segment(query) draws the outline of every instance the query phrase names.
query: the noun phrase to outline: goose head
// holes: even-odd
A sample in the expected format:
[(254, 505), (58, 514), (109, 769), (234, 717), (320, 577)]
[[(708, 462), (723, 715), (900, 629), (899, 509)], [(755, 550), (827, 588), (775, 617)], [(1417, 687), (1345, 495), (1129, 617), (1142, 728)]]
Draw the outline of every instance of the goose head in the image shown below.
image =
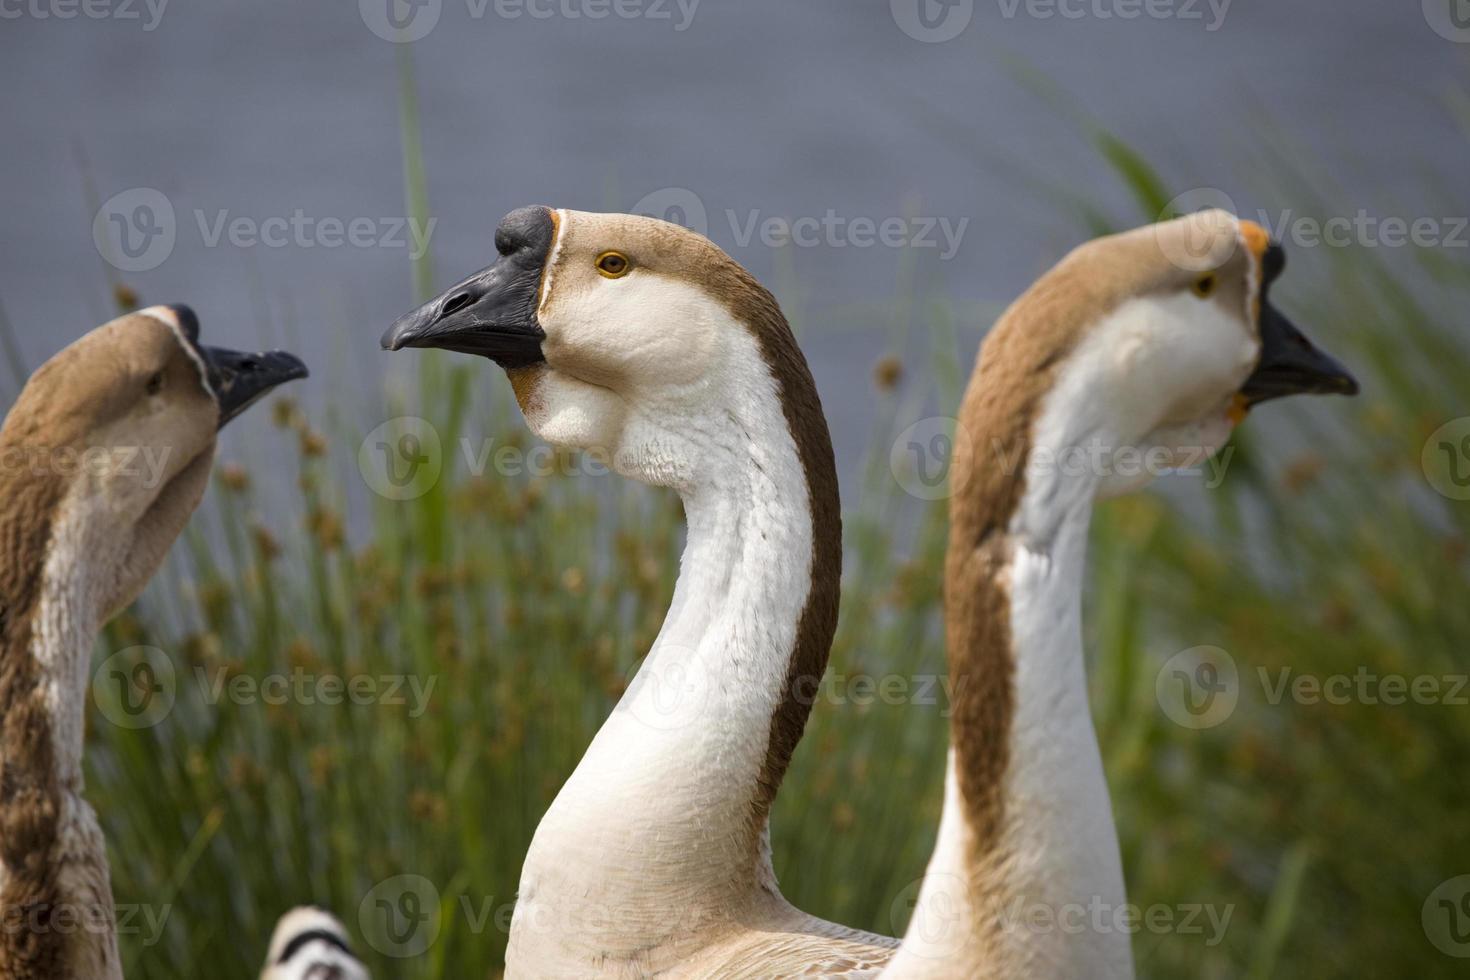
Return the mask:
[[(1357, 393), (1357, 383), (1342, 364), (1312, 344), (1273, 304), (1269, 295), (1285, 264), (1284, 252), (1261, 226), (1215, 209), (1088, 242), (1076, 249), (1015, 302), (986, 343), (970, 411), (984, 415), (987, 386), (998, 396), (1029, 389), (1036, 394), (1037, 442), (1094, 450), (1097, 496), (1110, 496), (1138, 488), (1163, 469), (1197, 464), (1218, 451), (1251, 408), (1265, 401), (1292, 394)], [(994, 417), (981, 427), (993, 432)]]
[(81, 529), (83, 541), (96, 544), (80, 563), (89, 578), (84, 589), (101, 604), (96, 612), (104, 618), (136, 599), (203, 495), (219, 429), (278, 384), (307, 375), (303, 363), (282, 352), (250, 354), (200, 345), (198, 319), (186, 306), (156, 306), (118, 318), (97, 328), (52, 357), (28, 381), (0, 430), (0, 476), (14, 499), (31, 499), (36, 512), (46, 500), (52, 513), (32, 513), (30, 521), (47, 520), (53, 529), (63, 518)]
[(739, 400), (760, 394), (785, 373), (806, 376), (786, 388), (808, 388), (811, 381), (773, 297), (710, 240), (677, 225), (647, 217), (531, 207), (513, 211), (501, 221), (495, 237), (499, 260), (399, 320), (383, 335), (383, 348), (434, 347), (486, 356), (507, 370), (528, 425), (550, 443), (603, 453), (616, 472), (651, 483), (687, 489), (717, 475), (720, 441)]
[(313, 906), (302, 906), (291, 910), (279, 920), (270, 940), (265, 968), (262, 973), (262, 980), (368, 980), (368, 971), (352, 951), (346, 929), (338, 919), (326, 910)]

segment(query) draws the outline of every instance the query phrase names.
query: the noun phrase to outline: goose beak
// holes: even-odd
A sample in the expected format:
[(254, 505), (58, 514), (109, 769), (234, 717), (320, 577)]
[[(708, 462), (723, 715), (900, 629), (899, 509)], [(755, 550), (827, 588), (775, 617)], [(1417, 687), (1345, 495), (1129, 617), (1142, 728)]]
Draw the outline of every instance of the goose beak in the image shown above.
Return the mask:
[(558, 227), (552, 211), (544, 207), (525, 207), (509, 213), (496, 230), (496, 247), (501, 257), (492, 265), (458, 283), (438, 297), (397, 320), (382, 337), (382, 348), (396, 352), (406, 347), (438, 348), (488, 357), (507, 370), (544, 362), (541, 345), (546, 335), (538, 319), (542, 282)]
[(210, 386), (219, 405), (219, 424), (221, 428), (282, 383), (307, 377), (309, 373), (304, 363), (294, 355), (281, 351), (250, 353), (212, 347), (199, 347), (200, 352), (206, 363)]
[(249, 353), (200, 345), (200, 329), (198, 317), (190, 307), (182, 304), (172, 304), (158, 309), (167, 311), (183, 339), (203, 363), (206, 384), (215, 398), (219, 409), (218, 428), (223, 427), (274, 388), (286, 382), (308, 377), (309, 373), (304, 363), (294, 355), (281, 351)]
[(396, 321), (380, 341), (384, 350), (397, 351), (406, 347), (437, 348), (487, 357), (508, 370), (542, 362), (541, 343), (546, 337), (536, 318), (542, 269), (542, 263), (527, 252), (515, 252), (453, 286), (438, 297)]
[(1350, 372), (1338, 360), (1318, 348), (1263, 296), (1260, 325), (1261, 351), (1257, 366), (1240, 391), (1246, 408), (1274, 398), (1297, 394), (1358, 394), (1359, 385)]

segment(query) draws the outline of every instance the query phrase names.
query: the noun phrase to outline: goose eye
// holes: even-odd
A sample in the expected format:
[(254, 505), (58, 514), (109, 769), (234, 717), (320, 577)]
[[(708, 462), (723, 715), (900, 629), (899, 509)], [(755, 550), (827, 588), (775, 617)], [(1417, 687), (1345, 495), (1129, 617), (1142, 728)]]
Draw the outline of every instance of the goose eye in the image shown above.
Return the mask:
[(1215, 275), (1206, 275), (1195, 281), (1191, 288), (1195, 295), (1201, 298), (1206, 298), (1210, 296), (1215, 289), (1217, 281)]
[(625, 255), (616, 251), (603, 252), (597, 259), (596, 266), (600, 274), (607, 278), (613, 279), (620, 278), (628, 273), (631, 268), (631, 262)]
[(148, 395), (154, 396), (160, 393), (163, 387), (164, 381), (164, 377), (162, 372), (157, 372), (150, 376), (146, 384), (146, 391)]

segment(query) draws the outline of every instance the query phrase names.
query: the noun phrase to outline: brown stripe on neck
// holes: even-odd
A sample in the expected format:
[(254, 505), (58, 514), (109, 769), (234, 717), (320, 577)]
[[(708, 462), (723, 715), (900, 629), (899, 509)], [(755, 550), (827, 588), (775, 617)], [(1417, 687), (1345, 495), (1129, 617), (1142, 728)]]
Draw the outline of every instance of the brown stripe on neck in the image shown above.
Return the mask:
[(775, 298), (742, 267), (711, 246), (712, 253), (693, 273), (703, 288), (726, 305), (733, 315), (752, 330), (762, 355), (776, 382), (784, 416), (791, 432), (804, 473), (812, 522), (811, 588), (797, 626), (796, 637), (779, 701), (771, 718), (767, 749), (753, 803), (759, 827), (763, 827), (810, 713), (813, 693), (825, 672), (837, 623), (842, 558), (840, 501), (834, 456), (827, 423), (811, 371)]
[(8, 459), (0, 475), (0, 859), (6, 871), (0, 893), (0, 976), (25, 980), (61, 977), (65, 971), (65, 932), (50, 925), (60, 895), (53, 862), (61, 804), (55, 766), (50, 718), (43, 702), (41, 669), (33, 654), (34, 624), (40, 605), (46, 554), (54, 516), (65, 491), (62, 479), (56, 474), (31, 471), (24, 446), (8, 432), (0, 433), (0, 456)]
[(1034, 285), (999, 320), (986, 339), (962, 404), (951, 472), (950, 528), (945, 570), (947, 648), (954, 702), (950, 728), (961, 794), (976, 860), (990, 854), (1001, 842), (1007, 816), (1004, 795), (1014, 717), (1016, 653), (1011, 623), (1010, 571), (1013, 554), (1010, 527), (1022, 501), (1034, 425), (1061, 366), (1089, 324), (1117, 303), (1115, 279), (1099, 273), (1085, 245)]

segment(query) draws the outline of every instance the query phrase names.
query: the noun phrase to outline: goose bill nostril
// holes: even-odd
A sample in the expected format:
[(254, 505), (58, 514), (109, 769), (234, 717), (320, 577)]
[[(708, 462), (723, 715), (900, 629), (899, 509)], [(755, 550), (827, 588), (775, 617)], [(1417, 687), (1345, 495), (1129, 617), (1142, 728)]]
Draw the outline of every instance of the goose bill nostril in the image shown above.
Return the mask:
[(446, 316), (456, 313), (472, 304), (475, 298), (470, 292), (462, 292), (451, 297), (447, 300), (442, 309), (441, 315)]

